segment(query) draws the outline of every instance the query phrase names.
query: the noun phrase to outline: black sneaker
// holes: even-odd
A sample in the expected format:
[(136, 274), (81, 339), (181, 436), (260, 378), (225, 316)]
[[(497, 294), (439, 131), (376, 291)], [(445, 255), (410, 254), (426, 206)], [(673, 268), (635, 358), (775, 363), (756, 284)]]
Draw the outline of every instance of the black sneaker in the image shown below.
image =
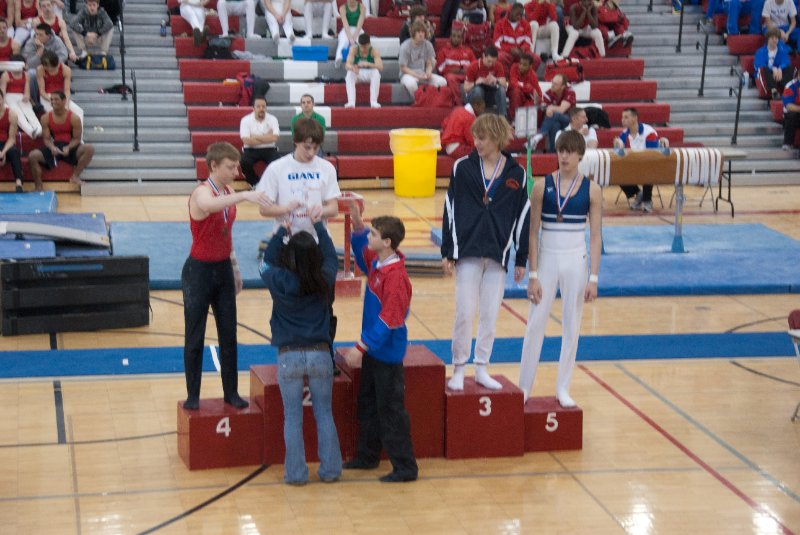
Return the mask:
[(417, 474), (404, 474), (393, 471), (379, 478), (379, 481), (386, 483), (390, 483), (409, 482), (417, 480)]
[(15, 192), (18, 193), (23, 193), (24, 191), (22, 185), (17, 184), (15, 188)]
[(187, 410), (198, 410), (199, 408), (199, 399), (197, 398), (187, 398), (183, 405), (183, 408)]
[(379, 467), (379, 461), (377, 461), (370, 463), (357, 458), (351, 460), (344, 463), (343, 466), (344, 469), (369, 470)]
[(237, 409), (243, 409), (249, 407), (249, 402), (243, 399), (236, 393), (231, 395), (224, 398), (225, 403), (230, 405)]

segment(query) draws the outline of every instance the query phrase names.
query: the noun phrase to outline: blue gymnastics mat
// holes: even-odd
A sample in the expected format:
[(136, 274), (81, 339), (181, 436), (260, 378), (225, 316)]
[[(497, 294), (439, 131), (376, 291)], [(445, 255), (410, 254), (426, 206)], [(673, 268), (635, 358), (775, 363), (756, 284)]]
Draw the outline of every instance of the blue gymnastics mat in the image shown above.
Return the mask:
[[(27, 258), (71, 257), (80, 256), (108, 256), (112, 253), (108, 247), (103, 247), (65, 242), (54, 242), (51, 237), (35, 235), (7, 235), (0, 235), (0, 258), (18, 259)], [(0, 220), (9, 221), (39, 223), (61, 227), (81, 230), (103, 235), (108, 233), (104, 213), (83, 213), (71, 214), (43, 212), (36, 213), (0, 214)], [(21, 196), (35, 194), (15, 194)]]
[[(181, 271), (191, 247), (191, 235), (188, 222), (111, 222), (111, 235), (112, 247), (115, 255), (144, 255), (149, 257), (150, 285), (151, 289), (181, 289)], [(233, 241), (245, 288), (263, 288), (264, 284), (258, 273), (258, 250), (260, 241), (272, 235), (273, 221), (236, 221), (233, 228)]]
[[(603, 228), (604, 250), (600, 270), (600, 296), (692, 295), (766, 293), (800, 293), (800, 242), (760, 224), (730, 225), (685, 225), (682, 232), (687, 253), (671, 253), (673, 226), (612, 226)], [(515, 283), (510, 269), (506, 285), (505, 298), (526, 298), (527, 282)], [(433, 229), (432, 241), (441, 244), (441, 230)]]
[(54, 213), (57, 208), (57, 201), (55, 191), (43, 191), (45, 192), (27, 193), (10, 193), (0, 195), (0, 214), (27, 214)]

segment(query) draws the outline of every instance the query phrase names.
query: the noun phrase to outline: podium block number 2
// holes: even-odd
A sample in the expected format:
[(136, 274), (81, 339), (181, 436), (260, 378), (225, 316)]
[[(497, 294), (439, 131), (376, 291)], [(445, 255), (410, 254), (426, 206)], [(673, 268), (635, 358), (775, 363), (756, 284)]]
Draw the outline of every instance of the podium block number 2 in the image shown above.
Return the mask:
[(557, 412), (548, 412), (546, 419), (545, 430), (548, 432), (553, 432), (558, 429), (559, 423), (556, 417)]
[(490, 396), (481, 396), (478, 401), (481, 406), (478, 412), (481, 417), (487, 417), (491, 415), (492, 411), (492, 402)]
[(229, 417), (225, 417), (220, 419), (216, 426), (216, 433), (225, 435), (225, 438), (228, 438), (231, 432), (230, 420)]

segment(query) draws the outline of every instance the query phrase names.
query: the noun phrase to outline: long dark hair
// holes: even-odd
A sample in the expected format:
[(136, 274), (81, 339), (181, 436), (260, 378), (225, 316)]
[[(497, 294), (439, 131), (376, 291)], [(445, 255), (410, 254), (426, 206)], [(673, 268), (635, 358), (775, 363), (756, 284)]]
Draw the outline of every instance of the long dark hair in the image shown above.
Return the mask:
[(300, 296), (313, 295), (328, 296), (330, 289), (322, 274), (322, 253), (319, 246), (311, 234), (305, 230), (293, 235), (287, 244), (280, 250), (279, 265), (295, 274), (300, 280)]

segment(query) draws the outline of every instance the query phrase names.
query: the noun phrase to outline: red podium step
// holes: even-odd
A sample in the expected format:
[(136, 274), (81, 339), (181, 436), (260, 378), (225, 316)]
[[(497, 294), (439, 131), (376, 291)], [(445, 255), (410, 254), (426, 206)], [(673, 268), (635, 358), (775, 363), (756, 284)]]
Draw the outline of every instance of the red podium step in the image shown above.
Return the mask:
[(519, 388), (503, 376), (492, 376), (503, 385), (502, 390), (493, 391), (476, 384), (473, 377), (465, 378), (463, 391), (457, 392), (446, 389), (446, 437), (445, 454), (448, 459), (501, 457), (520, 456), (524, 454), (524, 434), (523, 393)]
[(224, 403), (223, 399), (201, 399), (199, 410), (185, 410), (179, 401), (177, 408), (177, 431), (179, 456), (190, 470), (229, 467), (262, 464), (263, 444), (263, 418), (260, 410), (252, 404), (246, 409), (238, 410)]
[[(418, 344), (408, 346), (404, 362), (405, 405), (409, 415), (412, 439), (415, 456), (419, 458), (444, 457), (444, 433), (445, 411), (444, 389), (445, 381), (445, 363), (424, 345)], [(360, 366), (352, 368), (346, 363), (341, 355), (336, 353), (336, 362), (345, 374), (351, 377), (353, 384), (353, 402), (355, 418), (353, 439), (354, 449), (358, 439), (357, 400), (361, 370)]]
[[(268, 464), (283, 464), (285, 456), (283, 405), (277, 378), (277, 366), (273, 365), (251, 366), (250, 381), (250, 395), (256, 406), (260, 408), (263, 414), (263, 463)], [(342, 374), (334, 378), (332, 401), (332, 408), (343, 458), (348, 460), (353, 454), (353, 443), (352, 434), (355, 415), (352, 402), (353, 396), (353, 384), (348, 376)], [(316, 423), (313, 416), (312, 400), (306, 386), (306, 396), (304, 400), (303, 423), (303, 433), (307, 459), (310, 463), (318, 461)]]
[(583, 413), (579, 407), (571, 408), (562, 408), (555, 397), (530, 397), (524, 406), (525, 430), (525, 452), (544, 451), (571, 450), (582, 449), (582, 435)]

